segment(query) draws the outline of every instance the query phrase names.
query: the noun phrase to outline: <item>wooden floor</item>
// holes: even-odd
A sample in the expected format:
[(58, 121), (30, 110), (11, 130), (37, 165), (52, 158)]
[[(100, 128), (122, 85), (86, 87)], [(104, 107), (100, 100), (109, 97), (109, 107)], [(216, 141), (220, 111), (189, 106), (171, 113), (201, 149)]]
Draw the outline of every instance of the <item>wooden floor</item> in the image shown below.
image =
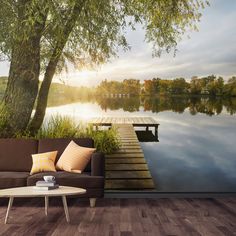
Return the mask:
[(70, 224), (66, 223), (61, 201), (58, 199), (50, 199), (49, 215), (46, 218), (44, 214), (43, 199), (39, 198), (23, 202), (23, 199), (17, 199), (10, 213), (9, 225), (4, 224), (4, 217), (6, 212), (7, 202), (0, 199), (0, 235), (6, 236), (21, 235), (29, 236), (34, 235), (74, 236), (72, 235), (85, 236), (166, 236), (168, 235), (187, 236), (196, 235), (211, 236), (236, 235), (236, 198), (208, 199), (100, 199), (97, 203), (97, 207), (93, 208), (88, 207), (88, 201), (75, 200), (69, 201), (69, 209), (71, 220)]
[(142, 150), (136, 134), (132, 124), (113, 124), (112, 126), (116, 128), (118, 132), (119, 138), (121, 144), (121, 148), (117, 151), (105, 156), (106, 164), (105, 168), (106, 172), (105, 191), (128, 190), (140, 190), (138, 191), (154, 190), (155, 188), (152, 178), (150, 173)]

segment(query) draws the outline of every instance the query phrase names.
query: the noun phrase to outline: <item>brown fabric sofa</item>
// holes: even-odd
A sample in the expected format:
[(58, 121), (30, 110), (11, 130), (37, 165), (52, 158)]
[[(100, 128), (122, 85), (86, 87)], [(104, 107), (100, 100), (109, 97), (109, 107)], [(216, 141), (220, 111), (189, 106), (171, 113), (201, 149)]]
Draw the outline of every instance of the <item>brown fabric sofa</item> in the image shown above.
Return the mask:
[[(94, 206), (96, 198), (103, 197), (104, 193), (104, 167), (105, 163), (104, 156), (102, 153), (97, 152), (93, 154), (90, 162), (82, 174), (61, 171), (53, 172), (44, 172), (31, 175), (29, 174), (32, 166), (32, 159), (31, 154), (40, 153), (57, 150), (58, 152), (56, 162), (64, 150), (71, 140), (68, 138), (57, 138), (55, 139), (43, 139), (39, 140), (27, 139), (0, 139), (0, 189), (34, 185), (38, 180), (42, 180), (44, 175), (54, 175), (59, 185), (78, 187), (85, 188), (87, 191), (85, 195), (81, 195), (81, 197), (86, 197), (90, 198), (90, 204)], [(86, 138), (82, 138), (78, 139), (73, 139), (74, 142), (85, 147), (94, 147), (94, 143), (92, 139)]]

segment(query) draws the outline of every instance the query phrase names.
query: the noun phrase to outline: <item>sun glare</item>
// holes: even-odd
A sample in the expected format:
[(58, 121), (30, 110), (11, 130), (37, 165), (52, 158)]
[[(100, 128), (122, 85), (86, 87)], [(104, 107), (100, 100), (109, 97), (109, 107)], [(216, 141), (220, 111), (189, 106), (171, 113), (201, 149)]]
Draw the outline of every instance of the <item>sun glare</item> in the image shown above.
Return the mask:
[(74, 104), (63, 105), (59, 107), (51, 107), (47, 108), (47, 115), (52, 116), (54, 116), (58, 114), (58, 110), (59, 111), (61, 112), (59, 114), (63, 116), (70, 116), (74, 119), (78, 121), (82, 121), (87, 122), (92, 118), (97, 117), (101, 115), (101, 109), (96, 106), (95, 104), (87, 103), (72, 103)]
[(68, 80), (69, 84), (77, 86), (88, 86), (86, 87), (94, 86), (93, 82), (95, 77), (97, 76), (97, 72), (98, 71), (85, 69), (80, 71), (74, 71), (76, 72), (66, 74), (65, 76)]
[(97, 114), (98, 113), (94, 112), (92, 107), (86, 104), (81, 104), (80, 109), (79, 108), (80, 112), (79, 116), (82, 120), (86, 120), (88, 119), (96, 116)]
[(94, 75), (95, 71), (87, 70), (81, 70), (83, 71), (79, 71), (75, 73), (76, 77), (78, 77), (80, 79), (84, 80), (88, 79), (92, 76)]

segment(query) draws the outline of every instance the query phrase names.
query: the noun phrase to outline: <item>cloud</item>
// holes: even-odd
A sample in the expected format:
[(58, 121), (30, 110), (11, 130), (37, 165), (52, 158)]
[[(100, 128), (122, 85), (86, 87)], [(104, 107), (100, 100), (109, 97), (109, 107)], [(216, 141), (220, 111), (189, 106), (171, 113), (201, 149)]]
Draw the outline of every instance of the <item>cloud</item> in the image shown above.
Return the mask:
[(185, 38), (179, 43), (176, 57), (173, 57), (173, 54), (163, 54), (161, 58), (151, 58), (151, 45), (144, 42), (144, 31), (140, 26), (137, 32), (128, 31), (128, 40), (132, 47), (131, 51), (126, 53), (121, 53), (119, 58), (104, 66), (97, 74), (95, 79), (100, 79), (104, 78), (120, 80), (133, 77), (143, 80), (158, 76), (165, 78), (182, 77), (190, 78), (194, 75), (205, 76), (203, 75), (213, 74), (222, 75), (227, 77), (236, 74), (236, 43), (235, 45), (236, 37), (235, 25), (236, 19), (236, 5), (235, 1), (229, 1), (227, 5), (222, 1), (213, 1), (211, 6), (205, 10), (200, 24), (199, 25), (199, 32), (195, 32), (189, 33), (190, 39)]
[[(118, 58), (114, 58), (108, 63), (100, 67), (95, 71), (88, 72), (86, 79), (83, 74), (73, 71), (65, 76), (70, 84), (79, 85), (95, 85), (99, 84), (101, 80), (105, 79), (121, 80), (129, 78), (134, 78), (142, 80), (146, 79), (150, 79), (154, 77), (169, 78), (184, 77), (188, 79), (195, 75), (202, 76), (212, 74), (221, 75), (227, 78), (228, 77), (236, 74), (236, 33), (235, 29), (236, 15), (236, 0), (228, 0), (227, 4), (221, 0), (211, 1), (211, 6), (207, 8), (203, 11), (203, 16), (199, 25), (199, 32), (188, 32), (190, 39), (184, 36), (183, 40), (178, 43), (178, 51), (176, 57), (173, 56), (173, 52), (169, 54), (164, 54), (159, 58), (152, 58), (152, 45), (145, 42), (145, 32), (140, 24), (136, 26), (136, 31), (127, 30), (126, 34), (128, 42), (132, 47), (130, 51), (124, 52), (120, 49)], [(7, 74), (9, 65), (0, 63), (0, 75)]]

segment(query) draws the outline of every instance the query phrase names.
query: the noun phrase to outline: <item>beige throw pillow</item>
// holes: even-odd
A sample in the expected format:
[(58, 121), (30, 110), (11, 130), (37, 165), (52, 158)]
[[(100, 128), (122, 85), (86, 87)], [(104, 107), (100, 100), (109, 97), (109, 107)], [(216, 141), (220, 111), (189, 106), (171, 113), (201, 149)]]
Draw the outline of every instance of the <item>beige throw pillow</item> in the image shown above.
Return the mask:
[(51, 171), (56, 172), (55, 165), (55, 161), (57, 154), (58, 151), (53, 151), (51, 152), (41, 153), (37, 154), (33, 154), (32, 157), (33, 164), (32, 167), (30, 174), (31, 175), (36, 173), (41, 172)]
[(84, 170), (86, 166), (89, 162), (91, 158), (93, 151), (94, 153), (96, 149), (94, 148), (90, 148), (82, 147), (78, 145), (73, 141), (71, 141), (66, 148), (60, 157), (56, 165), (56, 167), (57, 169), (66, 171), (71, 172), (80, 173)]

